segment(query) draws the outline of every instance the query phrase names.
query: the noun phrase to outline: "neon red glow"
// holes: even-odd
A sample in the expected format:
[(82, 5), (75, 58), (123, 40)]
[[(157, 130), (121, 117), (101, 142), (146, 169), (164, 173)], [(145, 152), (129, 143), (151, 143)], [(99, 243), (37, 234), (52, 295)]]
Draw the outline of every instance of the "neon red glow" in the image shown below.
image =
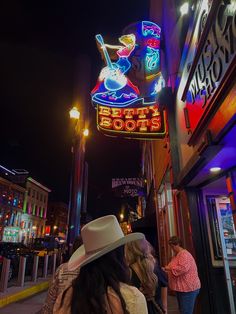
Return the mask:
[(45, 227), (45, 234), (50, 234), (51, 228), (52, 227), (48, 225), (46, 226)]
[(151, 38), (147, 40), (146, 45), (152, 48), (160, 48), (160, 40), (153, 38)]
[(126, 134), (130, 137), (131, 134), (140, 135), (137, 137), (153, 137), (156, 133), (160, 138), (160, 134), (164, 135), (166, 131), (165, 120), (162, 115), (163, 113), (159, 111), (158, 105), (152, 105), (152, 106), (137, 108), (118, 108), (102, 106), (98, 106), (97, 119), (98, 127), (103, 130), (103, 132), (111, 134), (112, 133), (121, 133)]

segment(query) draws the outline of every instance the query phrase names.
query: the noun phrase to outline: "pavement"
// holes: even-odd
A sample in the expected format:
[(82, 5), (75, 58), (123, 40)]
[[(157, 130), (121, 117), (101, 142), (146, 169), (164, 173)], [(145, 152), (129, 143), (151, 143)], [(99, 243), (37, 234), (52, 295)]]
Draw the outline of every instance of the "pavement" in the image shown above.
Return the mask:
[[(49, 282), (49, 278), (45, 279), (40, 279), (35, 283), (27, 283), (23, 288), (17, 287), (12, 287), (8, 289), (6, 293), (0, 293), (0, 313), (3, 314), (39, 314), (39, 313), (46, 298), (47, 290)], [(176, 297), (172, 295), (168, 295), (168, 314), (179, 314), (178, 308), (177, 301)]]
[(39, 313), (45, 300), (47, 292), (42, 292), (44, 293), (39, 293), (29, 298), (13, 303), (5, 307), (0, 309), (0, 313), (3, 314), (34, 314)]
[[(46, 278), (48, 279), (44, 279), (42, 278), (38, 279), (36, 283), (34, 282), (26, 282), (24, 286), (25, 287), (21, 287), (13, 286), (8, 288), (6, 292), (2, 293), (0, 293), (0, 308), (7, 306), (9, 304), (14, 303), (19, 301), (30, 297), (43, 291), (47, 290), (49, 285), (50, 277)], [(0, 310), (0, 313), (2, 313), (2, 310)]]

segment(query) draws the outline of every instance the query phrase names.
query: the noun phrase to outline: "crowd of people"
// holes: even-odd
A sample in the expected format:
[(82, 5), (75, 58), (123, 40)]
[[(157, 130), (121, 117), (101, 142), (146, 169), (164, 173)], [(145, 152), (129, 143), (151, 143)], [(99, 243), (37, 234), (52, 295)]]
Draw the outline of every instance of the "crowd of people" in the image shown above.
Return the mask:
[(154, 314), (167, 313), (167, 292), (168, 288), (174, 291), (177, 297), (180, 314), (193, 314), (195, 301), (200, 290), (200, 282), (195, 261), (192, 255), (182, 247), (180, 239), (176, 236), (170, 238), (169, 244), (174, 254), (169, 264), (163, 267), (159, 265), (153, 248), (142, 233), (132, 233), (124, 235), (116, 217), (111, 214), (97, 219), (90, 222), (81, 229), (81, 236), (76, 241), (74, 252), (68, 261), (59, 266), (55, 274), (40, 314)]

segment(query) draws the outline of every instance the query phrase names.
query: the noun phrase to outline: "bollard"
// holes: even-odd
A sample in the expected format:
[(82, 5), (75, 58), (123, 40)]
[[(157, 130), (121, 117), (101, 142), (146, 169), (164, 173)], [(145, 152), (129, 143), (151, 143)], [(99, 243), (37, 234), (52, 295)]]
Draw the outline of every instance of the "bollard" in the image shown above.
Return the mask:
[(56, 270), (56, 267), (57, 255), (55, 252), (53, 255), (53, 263), (52, 274), (53, 276)]
[(4, 292), (8, 289), (7, 288), (9, 277), (9, 273), (11, 260), (4, 257), (3, 259), (3, 263), (1, 275), (0, 280), (0, 292)]
[(43, 278), (46, 278), (47, 277), (48, 265), (48, 256), (47, 253), (44, 257), (44, 261), (43, 274)]
[(39, 256), (35, 255), (34, 258), (33, 268), (32, 279), (33, 282), (36, 282), (37, 278), (38, 270), (38, 266)]
[(26, 257), (22, 256), (20, 256), (20, 260), (19, 269), (18, 273), (17, 286), (23, 287), (24, 285), (25, 275), (26, 261)]
[(57, 255), (58, 265), (62, 264), (62, 254), (61, 250), (57, 252)]

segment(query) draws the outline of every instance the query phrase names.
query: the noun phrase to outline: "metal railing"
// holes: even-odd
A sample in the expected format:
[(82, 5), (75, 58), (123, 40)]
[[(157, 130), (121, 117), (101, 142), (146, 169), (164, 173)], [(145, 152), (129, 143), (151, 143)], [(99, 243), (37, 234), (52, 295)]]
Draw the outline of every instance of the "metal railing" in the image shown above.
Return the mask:
[(62, 261), (60, 253), (54, 253), (51, 255), (46, 254), (42, 257), (35, 255), (32, 262), (29, 264), (26, 257), (20, 256), (19, 262), (18, 269), (17, 273), (12, 274), (11, 260), (4, 257), (2, 265), (2, 269), (0, 272), (0, 292), (4, 293), (10, 286), (16, 286), (23, 287), (27, 281), (37, 282), (38, 278), (47, 278), (48, 275), (54, 275), (57, 266), (61, 264)]

